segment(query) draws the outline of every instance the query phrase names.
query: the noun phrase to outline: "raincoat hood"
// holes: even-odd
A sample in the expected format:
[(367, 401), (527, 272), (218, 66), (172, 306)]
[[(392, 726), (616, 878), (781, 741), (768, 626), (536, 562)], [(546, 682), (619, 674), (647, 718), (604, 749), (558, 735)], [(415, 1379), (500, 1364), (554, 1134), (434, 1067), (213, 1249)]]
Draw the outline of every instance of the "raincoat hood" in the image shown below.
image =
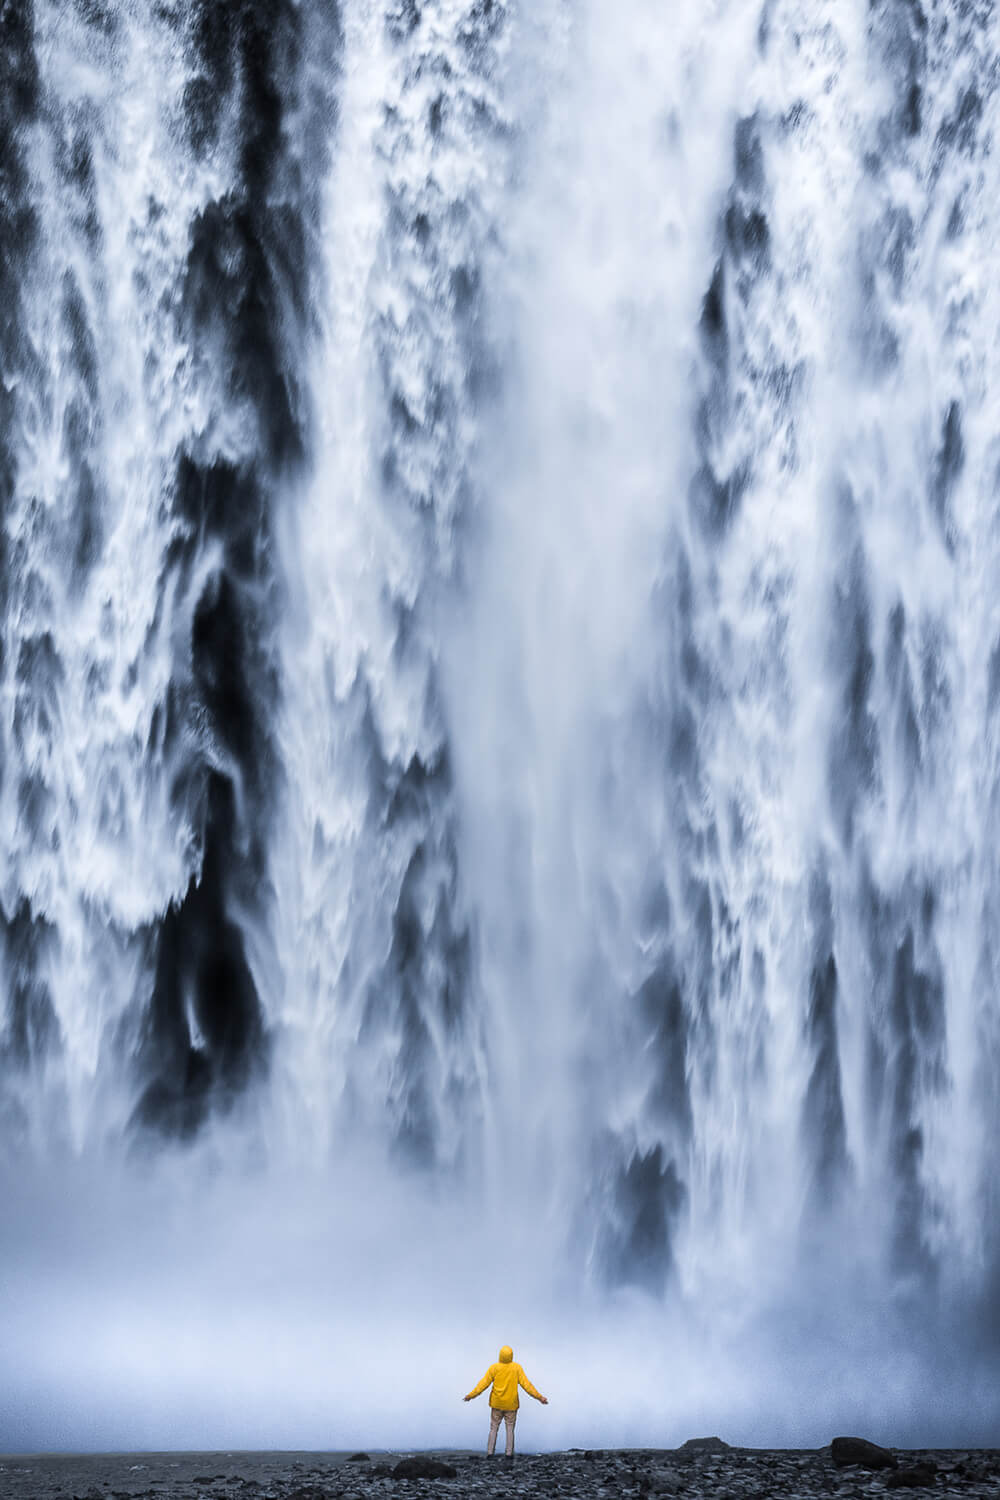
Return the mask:
[(513, 1356), (513, 1352), (510, 1346), (504, 1345), (499, 1352), (499, 1362), (504, 1363), (511, 1363)]

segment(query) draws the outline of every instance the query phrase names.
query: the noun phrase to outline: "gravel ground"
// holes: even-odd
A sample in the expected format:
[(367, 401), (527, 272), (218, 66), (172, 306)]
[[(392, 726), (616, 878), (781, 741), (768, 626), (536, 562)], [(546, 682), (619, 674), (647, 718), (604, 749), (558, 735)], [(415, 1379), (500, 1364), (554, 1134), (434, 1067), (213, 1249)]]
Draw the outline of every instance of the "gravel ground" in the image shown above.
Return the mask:
[[(392, 1472), (404, 1453), (374, 1452), (370, 1454), (250, 1452), (0, 1456), (0, 1500), (208, 1500), (462, 1500), (466, 1496), (551, 1500), (661, 1500), (674, 1496), (706, 1500), (765, 1500), (770, 1496), (872, 1500), (885, 1494), (918, 1497), (928, 1493), (965, 1499), (1000, 1496), (1000, 1450), (897, 1450), (897, 1468), (874, 1471), (833, 1465), (829, 1448), (811, 1451), (712, 1448), (699, 1440), (676, 1450), (613, 1450), (518, 1454), (513, 1462), (466, 1452), (440, 1451), (418, 1457), (440, 1460), (453, 1474), (426, 1478), (401, 1478)], [(922, 1461), (925, 1465), (919, 1486), (899, 1483)]]

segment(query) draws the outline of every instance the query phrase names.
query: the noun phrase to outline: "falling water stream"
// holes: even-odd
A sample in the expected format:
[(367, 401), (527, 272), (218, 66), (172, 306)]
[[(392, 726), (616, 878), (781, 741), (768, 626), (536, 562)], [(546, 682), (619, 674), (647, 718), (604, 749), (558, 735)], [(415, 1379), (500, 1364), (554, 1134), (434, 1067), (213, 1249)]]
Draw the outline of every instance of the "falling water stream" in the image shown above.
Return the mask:
[(1000, 1323), (1000, 1203), (993, 1155), (1000, 1114), (1000, 157), (1000, 23), (990, 0), (394, 0), (25, 0), (0, 7), (0, 947), (0, 1447), (475, 1445), (482, 1435), (458, 1398), (505, 1340), (552, 1400), (525, 1445), (678, 1442), (701, 1426), (744, 1443), (818, 1443), (851, 1426), (894, 1443), (995, 1442)]

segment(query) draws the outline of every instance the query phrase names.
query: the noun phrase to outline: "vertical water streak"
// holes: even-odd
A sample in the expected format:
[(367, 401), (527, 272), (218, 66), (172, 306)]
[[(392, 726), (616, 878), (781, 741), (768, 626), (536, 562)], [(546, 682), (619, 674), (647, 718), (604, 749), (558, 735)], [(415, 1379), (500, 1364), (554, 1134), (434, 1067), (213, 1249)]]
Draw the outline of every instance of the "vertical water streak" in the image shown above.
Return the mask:
[[(660, 704), (636, 715), (636, 699), (664, 660), (662, 596), (685, 587), (685, 566), (662, 561), (684, 521), (683, 498), (693, 454), (689, 404), (703, 266), (711, 253), (715, 200), (725, 178), (732, 81), (753, 43), (756, 11), (734, 5), (713, 26), (641, 5), (625, 29), (591, 6), (575, 12), (554, 4), (536, 11), (519, 35), (512, 96), (526, 125), (506, 237), (508, 257), (496, 298), (512, 333), (502, 407), (489, 433), (489, 507), (472, 574), (469, 627), (447, 650), (470, 884), (480, 916), (482, 983), (495, 1035), (495, 1094), (502, 1142), (500, 1201), (533, 1206), (517, 1214), (529, 1253), (550, 1235), (579, 1271), (662, 1290), (672, 1262), (692, 1130), (686, 962), (664, 928), (677, 895), (664, 876), (659, 841), (668, 838), (673, 812), (663, 807)], [(703, 982), (712, 984), (712, 934), (704, 933)], [(685, 705), (677, 705), (675, 755), (683, 753)]]
[(346, 6), (342, 123), (327, 190), (321, 340), (313, 365), (319, 432), (316, 461), (287, 550), (293, 609), (283, 643), (286, 702), (280, 732), (290, 782), (271, 868), (279, 897), (278, 944), (283, 978), (281, 1080), (277, 1104), (292, 1129), (304, 1115), (313, 1151), (383, 1145), (400, 1162), (447, 1169), (479, 1155), (484, 1067), (469, 914), (463, 902), (450, 727), (442, 698), (438, 663), (444, 603), (461, 576), (463, 536), (475, 498), (472, 462), (479, 409), (489, 400), (492, 363), (481, 312), (492, 242), (498, 234), (494, 177), (503, 173), (503, 123), (495, 78), (507, 19), (503, 4), (372, 7)]

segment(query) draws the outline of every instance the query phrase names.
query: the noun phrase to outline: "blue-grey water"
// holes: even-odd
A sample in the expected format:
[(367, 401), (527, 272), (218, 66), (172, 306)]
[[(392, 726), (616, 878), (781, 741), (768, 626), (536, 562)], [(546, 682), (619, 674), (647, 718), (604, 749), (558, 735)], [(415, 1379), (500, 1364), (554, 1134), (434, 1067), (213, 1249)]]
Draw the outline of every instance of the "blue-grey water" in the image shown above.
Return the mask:
[(703, 1427), (741, 1443), (824, 1443), (838, 1427), (914, 1445), (996, 1442), (1000, 1335), (1000, 857), (1000, 16), (986, 0), (106, 0), (20, 0), (0, 7), (0, 1309), (0, 1449), (478, 1444), (477, 1418), (458, 1399), (507, 1340), (550, 1400), (547, 1444), (672, 1443)]

